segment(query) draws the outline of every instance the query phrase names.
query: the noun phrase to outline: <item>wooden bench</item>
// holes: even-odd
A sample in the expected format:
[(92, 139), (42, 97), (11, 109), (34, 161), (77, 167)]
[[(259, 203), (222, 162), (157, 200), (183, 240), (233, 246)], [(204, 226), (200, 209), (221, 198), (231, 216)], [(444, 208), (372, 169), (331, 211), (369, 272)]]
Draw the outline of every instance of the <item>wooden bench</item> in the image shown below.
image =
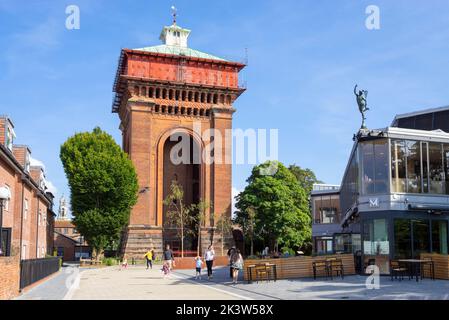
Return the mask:
[(102, 265), (102, 261), (98, 260), (90, 259), (86, 259), (80, 258), (80, 265), (81, 267), (87, 265)]

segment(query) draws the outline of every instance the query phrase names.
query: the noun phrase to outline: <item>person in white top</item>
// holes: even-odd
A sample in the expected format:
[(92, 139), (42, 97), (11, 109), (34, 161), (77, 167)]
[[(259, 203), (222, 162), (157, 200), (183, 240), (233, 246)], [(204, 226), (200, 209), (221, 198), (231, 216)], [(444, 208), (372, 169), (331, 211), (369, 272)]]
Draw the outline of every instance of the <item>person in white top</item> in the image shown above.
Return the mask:
[(213, 277), (212, 272), (213, 264), (215, 253), (215, 252), (212, 245), (210, 245), (205, 253), (204, 258), (206, 262), (208, 274), (208, 278), (209, 280)]

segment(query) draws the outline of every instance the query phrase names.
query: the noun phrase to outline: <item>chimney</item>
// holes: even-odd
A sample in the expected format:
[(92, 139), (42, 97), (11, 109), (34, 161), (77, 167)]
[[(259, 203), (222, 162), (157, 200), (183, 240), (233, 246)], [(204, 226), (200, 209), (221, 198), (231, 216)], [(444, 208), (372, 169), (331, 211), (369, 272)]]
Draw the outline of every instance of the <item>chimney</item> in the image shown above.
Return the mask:
[(9, 118), (8, 116), (0, 116), (0, 144), (4, 145), (6, 147), (12, 152), (13, 146), (13, 141), (15, 137), (14, 126), (12, 122)]

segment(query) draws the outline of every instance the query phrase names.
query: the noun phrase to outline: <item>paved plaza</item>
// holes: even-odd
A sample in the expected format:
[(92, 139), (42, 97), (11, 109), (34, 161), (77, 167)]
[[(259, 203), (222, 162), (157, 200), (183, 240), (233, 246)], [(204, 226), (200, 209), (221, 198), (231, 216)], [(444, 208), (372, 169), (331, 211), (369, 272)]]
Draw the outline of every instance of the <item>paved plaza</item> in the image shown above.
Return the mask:
[[(193, 270), (177, 270), (168, 278), (164, 279), (160, 271), (160, 266), (155, 266), (153, 270), (147, 270), (142, 266), (131, 266), (127, 269), (121, 270), (117, 266), (94, 269), (64, 268), (56, 275), (22, 295), (17, 299), (40, 300), (59, 300), (63, 299), (74, 300), (254, 300), (311, 300), (318, 299), (347, 300), (420, 300), (449, 300), (449, 281), (424, 279), (418, 283), (414, 280), (392, 281), (387, 277), (380, 277), (380, 289), (367, 289), (365, 285), (366, 277), (360, 276), (347, 276), (344, 280), (306, 279), (279, 280), (275, 282), (264, 282), (248, 284), (241, 279), (238, 285), (233, 285), (229, 276), (229, 268), (215, 268), (213, 278), (210, 282), (204, 274), (202, 280), (195, 280)], [(74, 285), (78, 281), (79, 285), (77, 290)]]

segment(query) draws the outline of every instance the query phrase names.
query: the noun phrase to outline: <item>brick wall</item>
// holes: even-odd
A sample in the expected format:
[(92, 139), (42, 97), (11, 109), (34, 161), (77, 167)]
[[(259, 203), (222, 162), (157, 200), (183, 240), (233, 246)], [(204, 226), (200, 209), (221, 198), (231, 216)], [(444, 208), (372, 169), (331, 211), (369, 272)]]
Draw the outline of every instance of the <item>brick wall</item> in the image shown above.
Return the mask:
[(0, 300), (6, 300), (11, 299), (19, 295), (20, 264), (18, 255), (13, 257), (0, 257)]
[(63, 261), (75, 261), (75, 245), (76, 243), (67, 237), (64, 236), (56, 232), (54, 232), (54, 245), (55, 249), (62, 248), (64, 248), (63, 257)]
[(0, 144), (5, 144), (6, 132), (6, 123), (7, 119), (4, 117), (0, 117)]

